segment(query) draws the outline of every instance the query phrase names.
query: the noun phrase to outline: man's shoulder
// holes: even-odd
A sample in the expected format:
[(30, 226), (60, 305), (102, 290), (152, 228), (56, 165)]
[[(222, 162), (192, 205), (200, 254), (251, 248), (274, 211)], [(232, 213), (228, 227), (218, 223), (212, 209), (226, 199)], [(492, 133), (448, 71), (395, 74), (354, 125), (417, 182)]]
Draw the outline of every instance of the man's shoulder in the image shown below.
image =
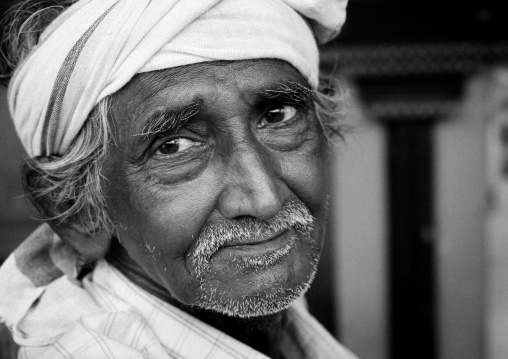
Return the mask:
[[(151, 358), (169, 358), (168, 354), (160, 344), (155, 335), (142, 316), (120, 303), (116, 303), (113, 296), (108, 296), (107, 292), (93, 283), (93, 272), (82, 282), (70, 279), (65, 274), (44, 285), (34, 284), (23, 272), (13, 254), (3, 264), (0, 274), (0, 287), (11, 295), (0, 298), (0, 317), (10, 329), (23, 357), (30, 358), (104, 358), (108, 357), (121, 358), (144, 358), (146, 354)], [(100, 266), (99, 271), (104, 277), (104, 266)]]
[[(2, 292), (11, 294), (0, 298), (0, 316), (11, 329), (24, 357), (31, 358), (95, 358), (99, 357), (140, 358), (169, 358), (174, 354), (179, 357), (240, 358), (266, 358), (262, 354), (216, 329), (144, 291), (129, 280), (104, 260), (99, 261), (92, 272), (79, 281), (62, 274), (48, 283), (29, 276), (45, 260), (33, 254), (43, 255), (53, 239), (51, 231), (43, 227), (35, 235), (39, 241), (31, 244), (31, 251), (25, 250), (24, 259), (14, 255), (7, 260), (0, 270), (0, 287)], [(282, 350), (288, 358), (328, 358), (351, 359), (355, 357), (340, 345), (307, 311), (302, 301), (297, 301), (288, 311), (287, 329)]]
[(286, 357), (291, 358), (350, 359), (357, 359), (357, 357), (337, 341), (308, 311), (305, 305), (298, 301), (287, 310), (285, 329), (281, 346), (282, 351)]

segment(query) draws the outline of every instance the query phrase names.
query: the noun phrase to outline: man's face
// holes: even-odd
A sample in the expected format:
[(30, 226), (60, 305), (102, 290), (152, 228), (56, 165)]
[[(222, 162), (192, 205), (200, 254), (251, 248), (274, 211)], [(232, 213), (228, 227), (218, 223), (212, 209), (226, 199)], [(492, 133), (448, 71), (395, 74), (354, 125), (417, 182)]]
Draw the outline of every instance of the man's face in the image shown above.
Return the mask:
[(243, 317), (271, 314), (282, 310), (305, 291), (313, 277), (321, 248), (325, 215), (327, 146), (314, 111), (312, 97), (305, 79), (289, 64), (275, 60), (258, 60), (199, 64), (138, 75), (113, 98), (112, 109), (115, 144), (111, 146), (103, 170), (105, 190), (109, 214), (117, 226), (119, 239), (130, 255), (150, 277), (165, 288), (174, 299), (184, 304)]

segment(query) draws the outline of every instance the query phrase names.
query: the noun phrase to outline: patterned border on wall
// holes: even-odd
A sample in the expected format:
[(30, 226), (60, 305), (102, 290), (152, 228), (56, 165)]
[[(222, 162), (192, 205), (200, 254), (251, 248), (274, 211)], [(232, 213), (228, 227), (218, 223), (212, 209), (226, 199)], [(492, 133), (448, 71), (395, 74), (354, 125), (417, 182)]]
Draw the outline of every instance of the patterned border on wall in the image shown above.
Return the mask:
[(323, 68), (328, 69), (338, 66), (345, 76), (353, 77), (420, 75), (451, 73), (470, 73), (487, 64), (503, 62), (508, 61), (508, 42), (500, 43), (452, 43), (430, 44), (373, 45), (353, 46), (329, 46), (323, 48), (321, 57)]
[(375, 102), (369, 107), (369, 111), (372, 116), (383, 121), (400, 120), (429, 120), (443, 118), (449, 115), (456, 107), (458, 101), (449, 101), (445, 100), (441, 101), (414, 101), (400, 100), (402, 101)]
[[(508, 42), (496, 43), (471, 43), (449, 43), (419, 44), (342, 46), (333, 44), (323, 48), (321, 55), (321, 63), (323, 71), (337, 70), (342, 75), (357, 85), (368, 111), (377, 119), (384, 121), (428, 120), (446, 118), (456, 108), (462, 97), (461, 90), (464, 79), (485, 67), (502, 63), (508, 63)], [(409, 91), (401, 94), (397, 81), (401, 79), (409, 79), (413, 86)], [(443, 84), (452, 85), (447, 87), (458, 89), (441, 97), (435, 95), (443, 92)], [(379, 96), (369, 96), (374, 85)], [(379, 92), (380, 85), (383, 90), (381, 96)], [(451, 78), (447, 75), (459, 75)]]

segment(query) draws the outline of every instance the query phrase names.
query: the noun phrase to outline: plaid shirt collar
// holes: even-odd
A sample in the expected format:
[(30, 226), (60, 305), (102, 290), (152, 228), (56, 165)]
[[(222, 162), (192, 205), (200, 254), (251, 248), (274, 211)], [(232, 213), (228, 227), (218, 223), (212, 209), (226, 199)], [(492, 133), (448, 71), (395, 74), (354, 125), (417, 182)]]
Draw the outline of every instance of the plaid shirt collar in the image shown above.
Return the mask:
[[(129, 303), (147, 322), (149, 327), (153, 330), (168, 353), (175, 357), (188, 358), (266, 358), (266, 356), (185, 312), (161, 300), (145, 291), (131, 282), (113, 267), (102, 261), (98, 265), (93, 276), (93, 281), (88, 281), (90, 292), (100, 292), (101, 301), (113, 310), (121, 310), (125, 303)], [(285, 358), (340, 358), (349, 359), (354, 357), (337, 342), (306, 310), (304, 304), (301, 300), (288, 309), (280, 349)], [(118, 298), (122, 298), (123, 304), (118, 307)]]
[[(32, 258), (27, 263), (12, 254), (0, 268), (0, 292), (11, 294), (0, 296), (0, 319), (11, 328), (14, 338), (21, 346), (19, 358), (68, 358), (145, 358), (156, 359), (179, 358), (236, 359), (247, 358), (251, 359), (266, 358), (263, 354), (190, 315), (150, 294), (134, 284), (104, 260), (98, 262), (94, 270), (79, 283), (64, 276), (53, 278), (41, 285), (28, 272), (33, 272), (40, 276), (44, 266), (42, 261)], [(308, 313), (302, 301), (298, 301), (287, 310), (279, 351), (287, 358), (318, 358), (355, 359), (353, 355), (343, 347)], [(40, 237), (45, 239), (46, 233), (41, 231)]]

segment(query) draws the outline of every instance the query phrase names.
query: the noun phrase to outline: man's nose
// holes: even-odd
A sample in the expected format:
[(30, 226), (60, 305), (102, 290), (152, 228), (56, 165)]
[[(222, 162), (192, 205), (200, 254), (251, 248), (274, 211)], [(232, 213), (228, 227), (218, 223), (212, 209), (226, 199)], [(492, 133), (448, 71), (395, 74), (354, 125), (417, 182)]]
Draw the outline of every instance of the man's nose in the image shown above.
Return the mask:
[(219, 199), (219, 210), (224, 217), (232, 219), (243, 216), (250, 216), (265, 220), (271, 219), (279, 212), (288, 195), (289, 190), (279, 176), (280, 166), (276, 159), (268, 151), (251, 144), (237, 147), (230, 153), (224, 176), (224, 187)]

